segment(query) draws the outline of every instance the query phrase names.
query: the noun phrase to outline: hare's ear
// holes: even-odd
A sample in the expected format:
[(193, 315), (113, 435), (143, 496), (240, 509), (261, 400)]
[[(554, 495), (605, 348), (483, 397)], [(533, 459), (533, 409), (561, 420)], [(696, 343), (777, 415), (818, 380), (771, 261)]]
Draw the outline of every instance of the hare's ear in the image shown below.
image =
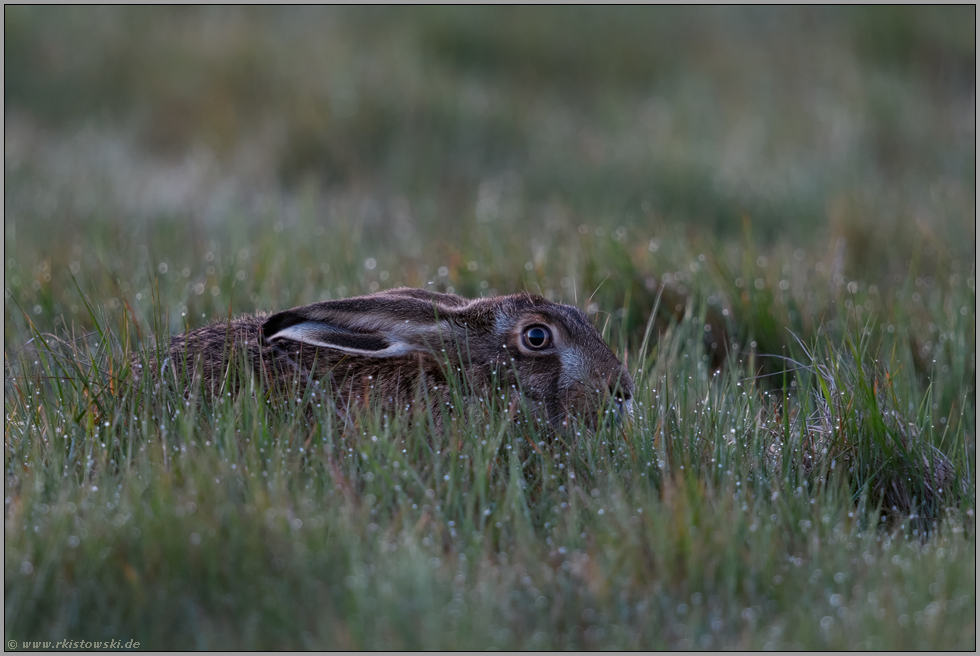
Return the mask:
[(262, 325), (262, 338), (268, 345), (284, 339), (319, 347), (329, 348), (363, 356), (384, 358), (400, 356), (415, 352), (433, 351), (452, 329), (445, 319), (454, 312), (454, 308), (437, 305), (430, 299), (380, 293), (375, 295), (324, 302), (296, 308), (273, 315)]
[(376, 332), (364, 332), (354, 331), (320, 320), (307, 320), (294, 310), (290, 310), (274, 315), (263, 324), (262, 332), (264, 341), (270, 344), (283, 340), (289, 340), (313, 346), (335, 349), (355, 354), (376, 357), (392, 357), (412, 352), (407, 344), (397, 342), (392, 343)]
[(467, 306), (471, 304), (471, 300), (454, 294), (435, 292), (424, 289), (405, 287), (400, 287), (377, 293), (372, 296), (383, 296), (389, 298), (399, 298), (414, 299), (426, 302), (427, 306), (434, 305), (441, 314), (443, 308), (454, 308), (459, 309)]

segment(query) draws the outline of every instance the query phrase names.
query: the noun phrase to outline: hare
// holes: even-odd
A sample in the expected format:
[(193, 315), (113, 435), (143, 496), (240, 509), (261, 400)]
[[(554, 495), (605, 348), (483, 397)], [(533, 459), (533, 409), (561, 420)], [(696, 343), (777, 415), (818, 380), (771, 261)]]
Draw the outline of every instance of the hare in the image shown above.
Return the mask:
[(316, 303), (273, 314), (244, 315), (229, 322), (218, 322), (172, 338), (166, 363), (151, 366), (160, 376), (196, 378), (214, 394), (225, 394), (242, 385), (248, 376), (258, 377), (273, 394), (295, 394), (295, 386), (315, 385), (329, 396), (343, 416), (355, 405), (379, 404), (387, 410), (408, 409), (423, 396), (440, 413), (450, 405), (447, 380), (451, 376), (463, 381), (467, 402), (478, 402), (497, 390), (505, 390), (512, 400), (522, 393), (533, 413), (556, 428), (567, 427), (576, 417), (594, 428), (606, 414), (617, 420), (632, 414), (633, 379), (580, 309), (526, 294), (474, 299), (413, 288), (398, 288), (363, 296)]

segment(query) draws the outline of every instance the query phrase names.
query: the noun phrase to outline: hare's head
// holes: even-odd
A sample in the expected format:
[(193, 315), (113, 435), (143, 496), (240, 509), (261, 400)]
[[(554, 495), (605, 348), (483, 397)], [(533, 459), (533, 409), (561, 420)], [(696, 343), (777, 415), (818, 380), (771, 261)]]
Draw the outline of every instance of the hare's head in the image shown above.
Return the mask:
[[(364, 358), (371, 360), (376, 371), (379, 358), (403, 362), (405, 358), (430, 359), (454, 373), (462, 373), (475, 391), (481, 394), (493, 385), (519, 391), (556, 427), (567, 425), (577, 417), (593, 427), (606, 412), (622, 418), (631, 412), (634, 381), (580, 309), (526, 294), (472, 300), (418, 289), (401, 288), (365, 296), (307, 305), (273, 315), (262, 325), (262, 340), (273, 347), (288, 347), (291, 342), (344, 352), (352, 363)], [(383, 366), (377, 376), (384, 377)]]

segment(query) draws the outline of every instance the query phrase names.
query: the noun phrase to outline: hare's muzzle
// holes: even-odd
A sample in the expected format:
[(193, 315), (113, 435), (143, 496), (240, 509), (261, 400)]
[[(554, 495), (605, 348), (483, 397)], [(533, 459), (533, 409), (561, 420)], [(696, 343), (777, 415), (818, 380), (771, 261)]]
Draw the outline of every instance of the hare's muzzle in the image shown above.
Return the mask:
[(603, 419), (610, 425), (623, 422), (627, 422), (631, 419), (633, 403), (632, 396), (632, 381), (627, 376), (627, 380), (609, 380), (608, 385), (608, 394), (605, 398), (604, 403)]
[(628, 421), (632, 416), (633, 401), (630, 399), (616, 398), (614, 401), (614, 406), (618, 421)]
[(616, 396), (610, 397), (603, 412), (603, 419), (608, 427), (612, 427), (619, 423), (630, 422), (632, 415), (633, 400), (621, 396)]

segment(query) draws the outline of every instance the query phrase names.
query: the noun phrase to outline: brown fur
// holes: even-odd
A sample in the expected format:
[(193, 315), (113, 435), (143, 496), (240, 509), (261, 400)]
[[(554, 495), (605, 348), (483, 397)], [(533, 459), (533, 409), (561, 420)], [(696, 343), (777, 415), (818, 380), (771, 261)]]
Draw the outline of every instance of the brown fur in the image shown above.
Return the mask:
[[(272, 395), (288, 395), (313, 384), (328, 393), (343, 415), (350, 406), (376, 404), (386, 409), (407, 408), (423, 395), (441, 410), (447, 401), (447, 375), (461, 380), (471, 402), (504, 387), (512, 397), (518, 388), (533, 407), (558, 428), (572, 413), (594, 426), (605, 406), (621, 415), (629, 412), (633, 391), (633, 380), (580, 309), (525, 294), (472, 300), (418, 289), (400, 288), (365, 296), (307, 305), (276, 314), (245, 315), (228, 322), (218, 322), (172, 338), (167, 363), (150, 365), (166, 379), (185, 384), (197, 376), (212, 394), (235, 393), (255, 376)], [(549, 327), (553, 342), (538, 352), (521, 341), (524, 329), (533, 323)]]

